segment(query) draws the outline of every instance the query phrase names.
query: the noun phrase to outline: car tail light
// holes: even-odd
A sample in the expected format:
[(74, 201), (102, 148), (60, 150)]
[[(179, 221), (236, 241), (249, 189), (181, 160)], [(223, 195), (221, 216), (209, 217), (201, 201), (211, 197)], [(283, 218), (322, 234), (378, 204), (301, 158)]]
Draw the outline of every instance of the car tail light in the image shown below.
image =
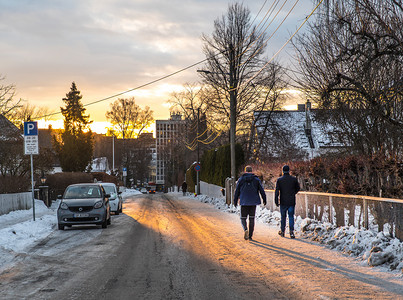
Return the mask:
[(62, 209), (68, 209), (68, 206), (65, 202), (61, 202), (60, 207)]
[(103, 202), (101, 201), (99, 201), (94, 204), (94, 208), (97, 208), (95, 209), (100, 208), (101, 208), (103, 204)]

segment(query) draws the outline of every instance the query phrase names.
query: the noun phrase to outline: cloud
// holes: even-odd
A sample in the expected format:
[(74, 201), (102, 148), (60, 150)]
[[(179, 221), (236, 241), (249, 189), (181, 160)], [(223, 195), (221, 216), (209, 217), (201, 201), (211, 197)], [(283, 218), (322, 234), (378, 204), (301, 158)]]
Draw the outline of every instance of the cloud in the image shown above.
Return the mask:
[[(89, 102), (106, 97), (157, 79), (203, 59), (201, 34), (212, 34), (214, 20), (226, 13), (228, 2), (223, 0), (99, 0), (18, 0), (1, 0), (0, 5), (0, 42), (1, 56), (0, 73), (6, 76), (8, 81), (16, 85), (18, 96), (38, 105), (48, 106), (50, 110), (59, 109), (63, 104), (61, 100), (69, 90), (72, 81), (76, 82), (78, 87), (84, 96), (83, 102)], [(170, 87), (197, 80), (196, 71), (192, 69), (164, 81)], [(163, 89), (164, 94), (154, 92), (160, 99), (138, 98), (139, 103), (163, 103), (169, 96), (169, 89)], [(253, 17), (263, 5), (259, 3), (248, 3)], [(91, 112), (103, 105), (89, 108), (91, 115), (104, 115), (104, 113)], [(271, 54), (276, 48), (277, 40), (271, 43)], [(169, 112), (162, 106), (166, 113), (169, 117)]]

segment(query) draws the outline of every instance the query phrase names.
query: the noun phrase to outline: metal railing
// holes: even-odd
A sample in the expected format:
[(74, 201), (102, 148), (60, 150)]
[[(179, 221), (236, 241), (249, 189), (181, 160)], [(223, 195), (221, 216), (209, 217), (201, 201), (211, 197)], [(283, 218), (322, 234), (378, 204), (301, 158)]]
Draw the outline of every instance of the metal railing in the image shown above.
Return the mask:
[[(298, 192), (295, 213), (303, 218), (309, 218), (324, 222), (331, 223), (337, 227), (353, 225), (358, 228), (365, 228), (377, 231), (388, 231), (393, 236), (403, 241), (403, 200), (397, 199), (380, 198), (367, 196), (348, 195), (308, 192)], [(266, 190), (267, 199), (268, 199), (266, 207), (272, 211), (279, 210), (274, 203), (274, 190)]]

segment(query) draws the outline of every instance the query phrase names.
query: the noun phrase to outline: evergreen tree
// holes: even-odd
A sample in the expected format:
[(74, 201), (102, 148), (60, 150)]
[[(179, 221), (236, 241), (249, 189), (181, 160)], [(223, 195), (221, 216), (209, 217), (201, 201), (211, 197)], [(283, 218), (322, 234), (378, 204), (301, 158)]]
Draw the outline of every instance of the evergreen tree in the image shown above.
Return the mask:
[(63, 171), (68, 172), (80, 172), (84, 171), (92, 160), (94, 144), (93, 139), (93, 135), (88, 125), (93, 121), (89, 121), (89, 115), (85, 115), (85, 110), (86, 110), (81, 102), (82, 96), (77, 88), (75, 83), (73, 82), (70, 91), (63, 100), (66, 105), (65, 108), (61, 108), (61, 111), (64, 118), (64, 132), (58, 136), (54, 136), (54, 146), (60, 162)]

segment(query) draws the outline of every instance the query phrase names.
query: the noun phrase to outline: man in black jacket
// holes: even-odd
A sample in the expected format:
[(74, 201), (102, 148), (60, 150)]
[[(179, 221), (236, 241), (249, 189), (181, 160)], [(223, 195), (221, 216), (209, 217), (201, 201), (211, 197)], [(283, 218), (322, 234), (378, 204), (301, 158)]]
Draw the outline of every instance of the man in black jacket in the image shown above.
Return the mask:
[[(278, 234), (283, 237), (285, 232), (287, 213), (288, 211), (289, 223), (290, 237), (295, 239), (294, 230), (294, 215), (295, 209), (296, 199), (295, 195), (299, 192), (300, 188), (298, 181), (295, 177), (290, 175), (289, 172), (290, 170), (288, 165), (284, 165), (282, 171), (283, 169), (283, 176), (279, 178), (276, 183), (275, 196), (275, 203), (277, 207), (280, 205), (281, 221), (281, 229)], [(280, 195), (280, 201), (278, 200)]]

